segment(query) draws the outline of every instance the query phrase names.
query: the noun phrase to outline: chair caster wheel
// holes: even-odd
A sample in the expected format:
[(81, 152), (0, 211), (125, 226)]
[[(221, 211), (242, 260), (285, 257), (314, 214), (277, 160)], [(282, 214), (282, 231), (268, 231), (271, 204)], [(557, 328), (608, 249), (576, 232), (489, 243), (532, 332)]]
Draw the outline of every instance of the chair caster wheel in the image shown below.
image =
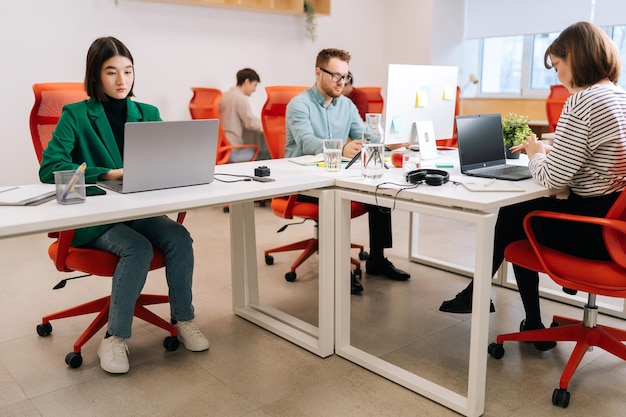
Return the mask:
[(168, 351), (176, 351), (178, 348), (180, 344), (179, 339), (175, 336), (168, 336), (164, 338), (163, 343), (163, 347)]
[(295, 272), (291, 272), (291, 271), (287, 273), (286, 272), (285, 277), (286, 281), (290, 282), (294, 282), (296, 280), (296, 276), (297, 277)]
[(570, 398), (570, 394), (566, 389), (558, 388), (553, 391), (552, 399), (552, 403), (557, 406), (559, 406), (563, 408), (567, 408), (569, 403)]
[(83, 361), (82, 356), (80, 352), (69, 352), (65, 357), (65, 363), (71, 368), (75, 369), (81, 366)]
[(366, 261), (369, 257), (369, 253), (366, 251), (360, 251), (358, 256), (360, 261)]
[(505, 351), (502, 344), (492, 343), (488, 346), (488, 353), (493, 357), (496, 359), (501, 359), (504, 355)]
[(273, 265), (274, 261), (274, 260), (273, 256), (269, 255), (266, 255), (265, 257), (265, 261), (266, 265)]
[(44, 323), (46, 324), (41, 324), (37, 325), (36, 330), (38, 335), (42, 337), (46, 337), (52, 333), (52, 327), (50, 323)]

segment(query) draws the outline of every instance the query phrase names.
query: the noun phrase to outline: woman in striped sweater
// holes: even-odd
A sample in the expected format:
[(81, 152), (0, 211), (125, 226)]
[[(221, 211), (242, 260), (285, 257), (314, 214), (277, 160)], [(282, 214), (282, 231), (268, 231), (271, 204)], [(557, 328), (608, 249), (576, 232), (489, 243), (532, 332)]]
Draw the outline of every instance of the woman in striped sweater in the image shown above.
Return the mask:
[[(525, 215), (534, 210), (544, 210), (592, 216), (604, 217), (626, 186), (626, 93), (617, 83), (621, 69), (621, 61), (618, 49), (613, 42), (599, 27), (587, 22), (578, 22), (565, 29), (546, 50), (544, 57), (545, 68), (556, 70), (559, 81), (573, 93), (565, 103), (556, 128), (553, 146), (547, 146), (533, 135), (512, 151), (525, 151), (529, 158), (529, 167), (535, 180), (546, 187), (556, 190), (569, 190), (568, 199), (542, 198), (503, 208), (499, 212), (495, 232), (493, 267), (494, 275), (504, 259), (504, 249), (511, 242), (525, 238), (522, 222)], [(596, 259), (610, 259), (603, 242), (600, 226), (575, 226), (561, 222), (545, 220), (533, 228), (542, 243), (579, 256)], [(526, 315), (520, 326), (521, 331), (543, 328), (539, 306), (538, 273), (514, 265), (515, 274)], [(456, 313), (471, 313), (472, 283), (453, 299), (443, 303), (439, 310)], [(555, 346), (556, 342), (534, 342), (535, 348), (547, 351)]]

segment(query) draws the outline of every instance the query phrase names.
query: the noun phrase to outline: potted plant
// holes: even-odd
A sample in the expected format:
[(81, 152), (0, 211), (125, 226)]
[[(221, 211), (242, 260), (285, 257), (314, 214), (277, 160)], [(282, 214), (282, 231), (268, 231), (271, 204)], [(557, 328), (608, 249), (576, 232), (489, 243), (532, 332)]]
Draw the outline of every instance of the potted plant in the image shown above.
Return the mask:
[(311, 40), (311, 41), (315, 41), (317, 37), (316, 33), (316, 29), (317, 25), (315, 18), (315, 8), (312, 2), (308, 0), (304, 0), (303, 6), (303, 10), (305, 14), (306, 18), (306, 29), (305, 36)]
[(529, 120), (527, 116), (522, 116), (514, 113), (510, 113), (502, 119), (502, 125), (504, 145), (506, 152), (506, 158), (513, 159), (519, 158), (520, 152), (510, 152), (509, 148), (521, 144), (525, 138), (533, 133), (528, 124)]

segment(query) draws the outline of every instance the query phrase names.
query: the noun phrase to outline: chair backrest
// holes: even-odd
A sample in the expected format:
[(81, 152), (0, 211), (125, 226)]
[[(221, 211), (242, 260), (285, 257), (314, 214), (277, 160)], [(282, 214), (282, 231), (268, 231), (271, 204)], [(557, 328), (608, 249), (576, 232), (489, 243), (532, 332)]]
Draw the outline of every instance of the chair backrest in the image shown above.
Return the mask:
[(567, 88), (561, 84), (560, 84), (550, 86), (550, 92), (546, 100), (546, 113), (550, 132), (554, 132), (557, 123), (562, 111), (563, 106), (566, 100), (571, 94)]
[(291, 99), (309, 87), (305, 86), (266, 86), (267, 98), (261, 112), (261, 119), (265, 137), (270, 154), (272, 159), (276, 159), (283, 158), (285, 154), (286, 136), (285, 116), (286, 112), (286, 107)]
[[(620, 233), (614, 229), (605, 227), (603, 230), (603, 234), (606, 246), (613, 260), (623, 268), (626, 268), (626, 232)], [(622, 192), (620, 196), (613, 205), (605, 217), (608, 219), (613, 219), (626, 221), (626, 192)]]
[(367, 113), (380, 113), (382, 114), (384, 106), (384, 100), (381, 94), (381, 87), (366, 86), (368, 87), (357, 87), (358, 89), (366, 94), (368, 101), (368, 106)]
[[(192, 87), (193, 95), (189, 104), (189, 108), (192, 119), (217, 119), (221, 120), (219, 110), (219, 106), (222, 95), (222, 93), (219, 89), (203, 87)], [(230, 157), (231, 151), (230, 143), (225, 134), (221, 122), (218, 128), (218, 141), (216, 159), (216, 164), (224, 164), (228, 162)]]
[(52, 137), (52, 134), (61, 115), (63, 106), (67, 104), (76, 102), (88, 99), (83, 82), (53, 82), (51, 83), (37, 83), (32, 86), (35, 97), (35, 101), (30, 114), (30, 130), (34, 148), (39, 162), (41, 162), (43, 151)]

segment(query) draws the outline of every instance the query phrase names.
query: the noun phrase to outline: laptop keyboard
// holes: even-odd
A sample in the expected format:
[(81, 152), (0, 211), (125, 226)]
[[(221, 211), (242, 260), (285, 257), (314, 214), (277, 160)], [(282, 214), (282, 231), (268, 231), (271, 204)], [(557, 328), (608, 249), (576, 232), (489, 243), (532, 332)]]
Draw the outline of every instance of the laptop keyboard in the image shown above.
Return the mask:
[(510, 165), (505, 166), (493, 167), (477, 170), (474, 172), (478, 172), (481, 174), (487, 174), (495, 176), (509, 175), (514, 173), (527, 171), (528, 168), (524, 166)]

